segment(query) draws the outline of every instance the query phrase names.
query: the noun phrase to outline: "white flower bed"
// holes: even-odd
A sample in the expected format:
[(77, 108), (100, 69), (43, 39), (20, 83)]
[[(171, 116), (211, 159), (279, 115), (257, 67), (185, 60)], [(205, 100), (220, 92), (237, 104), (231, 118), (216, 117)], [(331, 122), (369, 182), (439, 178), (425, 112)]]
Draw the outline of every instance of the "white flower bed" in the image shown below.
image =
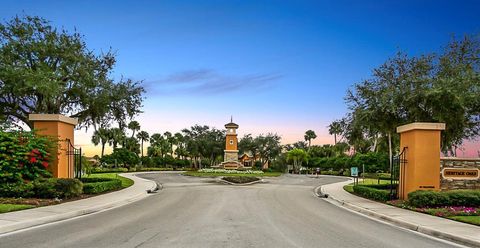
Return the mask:
[(198, 172), (211, 173), (218, 173), (235, 174), (261, 174), (265, 173), (262, 171), (254, 170), (250, 170), (240, 171), (236, 170), (218, 169), (210, 169), (206, 168), (208, 169), (202, 169), (198, 170)]

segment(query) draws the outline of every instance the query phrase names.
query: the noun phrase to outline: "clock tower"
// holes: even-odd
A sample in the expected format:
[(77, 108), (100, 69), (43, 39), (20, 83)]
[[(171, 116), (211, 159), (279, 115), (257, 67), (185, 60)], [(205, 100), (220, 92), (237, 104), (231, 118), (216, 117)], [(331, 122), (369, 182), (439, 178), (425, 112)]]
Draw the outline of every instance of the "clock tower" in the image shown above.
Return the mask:
[(227, 131), (226, 134), (226, 143), (224, 153), (224, 162), (238, 162), (238, 140), (236, 131), (239, 127), (240, 126), (234, 123), (233, 122), (233, 118), (231, 118), (231, 122), (226, 124), (225, 127)]

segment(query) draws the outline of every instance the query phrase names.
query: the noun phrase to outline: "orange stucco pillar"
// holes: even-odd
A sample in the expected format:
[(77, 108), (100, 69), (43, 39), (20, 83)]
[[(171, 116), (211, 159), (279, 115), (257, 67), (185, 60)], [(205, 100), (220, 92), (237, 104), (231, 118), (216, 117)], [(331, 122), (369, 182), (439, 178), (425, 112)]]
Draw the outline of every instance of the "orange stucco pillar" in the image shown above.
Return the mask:
[(77, 119), (68, 117), (58, 114), (29, 114), (29, 120), (33, 122), (34, 129), (36, 130), (37, 134), (51, 137), (54, 140), (58, 141), (58, 148), (51, 152), (51, 160), (48, 169), (55, 178), (73, 178), (74, 174), (73, 162), (69, 162), (67, 154), (68, 144), (66, 141), (68, 139), (74, 145), (74, 128), (77, 123)]
[(408, 161), (400, 167), (399, 198), (404, 200), (408, 199), (408, 193), (418, 190), (440, 190), (440, 154), (441, 130), (445, 130), (445, 123), (423, 123), (417, 122), (397, 127), (397, 133), (400, 133), (400, 151), (407, 147), (405, 159)]

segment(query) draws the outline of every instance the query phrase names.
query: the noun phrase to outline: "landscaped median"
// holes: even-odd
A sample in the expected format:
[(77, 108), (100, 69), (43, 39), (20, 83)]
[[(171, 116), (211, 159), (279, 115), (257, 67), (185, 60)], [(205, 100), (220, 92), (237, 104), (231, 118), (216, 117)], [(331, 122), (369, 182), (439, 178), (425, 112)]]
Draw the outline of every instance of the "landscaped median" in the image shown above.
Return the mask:
[(277, 177), (283, 174), (280, 172), (266, 172), (258, 170), (236, 170), (216, 169), (201, 169), (197, 171), (188, 171), (183, 173), (183, 175), (189, 176), (202, 177), (223, 177), (227, 176), (244, 177), (249, 177), (253, 176), (258, 177)]
[(390, 202), (390, 186), (389, 181), (383, 180), (381, 184), (375, 184), (373, 179), (368, 179), (356, 185), (351, 184), (343, 186), (345, 190), (351, 193), (362, 197), (381, 202), (394, 206), (406, 209), (436, 216), (476, 225), (480, 225), (480, 190), (460, 190), (442, 191), (438, 192), (434, 191), (415, 191), (408, 194), (408, 201), (396, 200)]

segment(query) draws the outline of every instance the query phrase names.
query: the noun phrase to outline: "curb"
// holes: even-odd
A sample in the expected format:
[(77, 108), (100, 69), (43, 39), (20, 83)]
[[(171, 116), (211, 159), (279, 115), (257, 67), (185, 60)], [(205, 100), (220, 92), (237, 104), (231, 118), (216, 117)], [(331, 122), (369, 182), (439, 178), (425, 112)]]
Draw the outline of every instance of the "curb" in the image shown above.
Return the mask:
[[(374, 218), (380, 220), (385, 221), (394, 225), (400, 227), (431, 236), (442, 239), (455, 242), (474, 247), (480, 247), (480, 242), (475, 240), (468, 239), (426, 227), (409, 222), (401, 220), (364, 208), (358, 206), (338, 199), (331, 195), (329, 195), (329, 200), (325, 199), (325, 201), (335, 205), (349, 209), (354, 211)], [(314, 194), (319, 198), (318, 190), (323, 194), (326, 192), (322, 192), (322, 188), (323, 187), (319, 186), (314, 189)]]
[[(139, 193), (129, 198), (107, 203), (99, 206), (90, 207), (85, 209), (73, 211), (65, 213), (56, 214), (52, 216), (50, 216), (34, 219), (27, 221), (17, 223), (13, 223), (9, 225), (5, 225), (0, 227), (0, 236), (12, 232), (17, 231), (28, 228), (53, 223), (95, 213), (106, 210), (118, 207), (140, 200), (149, 196), (149, 195), (145, 189)], [(157, 184), (153, 181), (141, 178), (138, 179), (153, 182), (149, 190), (154, 190)], [(131, 178), (127, 176), (137, 176), (133, 173), (121, 173), (127, 178)], [(126, 188), (119, 191), (111, 192), (113, 193), (120, 192), (129, 188)]]

